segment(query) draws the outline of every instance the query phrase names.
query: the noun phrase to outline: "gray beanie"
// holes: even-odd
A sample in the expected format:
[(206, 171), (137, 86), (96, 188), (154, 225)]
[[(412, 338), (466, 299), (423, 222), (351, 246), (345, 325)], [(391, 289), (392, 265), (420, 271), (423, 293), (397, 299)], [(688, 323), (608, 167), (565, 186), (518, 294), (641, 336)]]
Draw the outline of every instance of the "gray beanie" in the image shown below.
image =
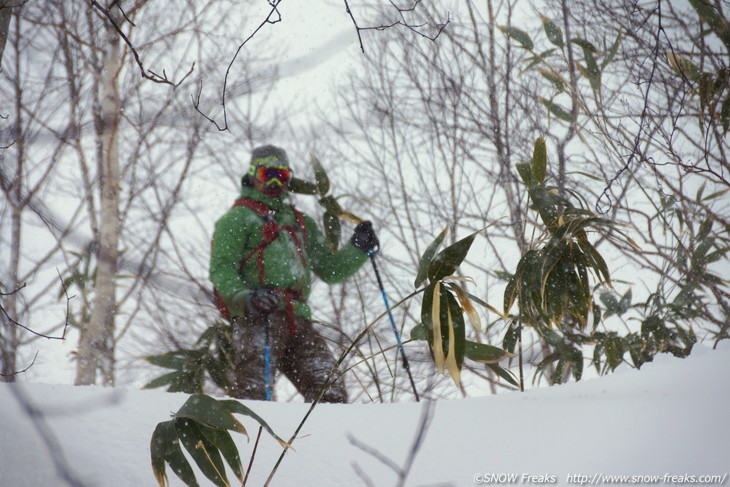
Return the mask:
[(271, 145), (266, 145), (255, 148), (252, 153), (250, 165), (252, 169), (259, 165), (277, 165), (289, 167), (289, 161), (286, 152), (281, 148)]

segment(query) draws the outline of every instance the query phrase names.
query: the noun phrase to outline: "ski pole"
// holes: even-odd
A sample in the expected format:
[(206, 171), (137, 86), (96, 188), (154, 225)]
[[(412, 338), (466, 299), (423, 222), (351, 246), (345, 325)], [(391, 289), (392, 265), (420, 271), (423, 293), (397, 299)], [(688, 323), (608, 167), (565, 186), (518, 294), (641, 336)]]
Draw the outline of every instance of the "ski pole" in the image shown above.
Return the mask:
[(402, 357), (403, 366), (406, 371), (416, 399), (416, 402), (420, 402), (420, 398), (413, 378), (405, 351), (402, 345), (401, 339), (391, 311), (389, 303), (376, 261), (375, 257), (378, 251), (376, 250), (369, 250), (368, 252), (380, 290), (384, 302), (391, 326), (395, 336), (398, 348)]
[(271, 355), (270, 352), (271, 345), (270, 344), (270, 328), (271, 322), (270, 313), (267, 313), (265, 323), (265, 336), (264, 357), (265, 379), (265, 392), (267, 401), (271, 401), (272, 397), (271, 391), (270, 368)]

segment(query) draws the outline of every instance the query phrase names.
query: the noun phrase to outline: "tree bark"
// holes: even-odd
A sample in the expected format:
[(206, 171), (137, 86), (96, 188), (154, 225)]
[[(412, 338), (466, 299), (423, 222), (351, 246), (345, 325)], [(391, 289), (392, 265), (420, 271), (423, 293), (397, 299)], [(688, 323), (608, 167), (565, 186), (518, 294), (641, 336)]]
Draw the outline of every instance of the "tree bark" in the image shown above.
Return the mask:
[[(6, 176), (5, 184), (2, 189), (6, 196), (10, 207), (10, 224), (11, 228), (10, 257), (7, 278), (3, 292), (7, 294), (3, 304), (6, 313), (2, 317), (2, 328), (0, 328), (0, 355), (2, 362), (0, 379), (7, 382), (14, 382), (17, 369), (18, 327), (10, 320), (18, 320), (18, 303), (19, 293), (16, 292), (20, 286), (18, 274), (20, 266), (20, 253), (22, 233), (22, 211), (24, 205), (22, 191), (23, 185), (25, 153), (25, 144), (23, 132), (23, 119), (22, 115), (23, 91), (20, 82), (20, 66), (19, 56), (15, 56), (15, 107), (16, 114), (15, 125), (11, 133), (16, 150), (16, 163), (15, 174)], [(20, 43), (20, 28), (17, 26), (16, 35), (13, 41), (14, 47), (17, 54)], [(0, 14), (3, 18), (7, 15), (9, 21), (11, 8), (2, 8)], [(7, 25), (3, 25), (6, 30), (3, 34), (7, 36)], [(0, 162), (4, 159), (0, 155)], [(18, 17), (15, 22), (20, 22)]]
[[(78, 348), (76, 385), (96, 384), (98, 374), (102, 385), (114, 385), (115, 345), (114, 328), (116, 308), (116, 284), (119, 232), (119, 213), (120, 169), (118, 135), (120, 118), (120, 101), (117, 85), (117, 80), (121, 67), (121, 49), (119, 36), (107, 20), (105, 24), (105, 49), (103, 54), (99, 85), (101, 93), (99, 117), (100, 135), (98, 157), (98, 166), (100, 193), (99, 231), (96, 240), (97, 269), (92, 310), (88, 326), (81, 331)], [(118, 16), (119, 9), (112, 9)]]

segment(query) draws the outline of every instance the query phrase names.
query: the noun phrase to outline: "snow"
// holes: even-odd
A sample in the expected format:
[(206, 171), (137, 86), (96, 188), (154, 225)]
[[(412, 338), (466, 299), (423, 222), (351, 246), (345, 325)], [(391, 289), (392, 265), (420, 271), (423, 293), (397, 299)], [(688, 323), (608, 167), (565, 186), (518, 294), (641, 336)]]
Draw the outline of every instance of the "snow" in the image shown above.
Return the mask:
[[(638, 371), (625, 368), (612, 375), (556, 387), (477, 398), (419, 403), (333, 405), (317, 405), (273, 478), (272, 486), (398, 486), (398, 474), (366, 450), (373, 449), (400, 467), (406, 464), (426, 407), (432, 414), (405, 485), (414, 486), (461, 486), (494, 484), (516, 473), (515, 485), (568, 485), (595, 480), (610, 481), (602, 475), (629, 475), (621, 485), (669, 485), (688, 484), (686, 476), (720, 475), (720, 480), (703, 485), (722, 485), (730, 470), (728, 441), (730, 388), (725, 371), (730, 370), (730, 346), (722, 344), (716, 351), (699, 345), (687, 360), (661, 355)], [(164, 421), (186, 401), (188, 395), (128, 389), (37, 384), (0, 384), (0, 437), (3, 453), (0, 457), (0, 486), (48, 486), (65, 485), (58, 475), (49, 451), (11, 388), (17, 387), (37, 405), (60, 446), (53, 449), (63, 454), (74, 472), (89, 486), (131, 486), (156, 485), (150, 465), (149, 442), (156, 423)], [(248, 401), (248, 405), (261, 416), (286, 440), (290, 437), (308, 409), (306, 404)], [(250, 486), (262, 486), (282, 451), (277, 442), (264, 433), (251, 473)], [(249, 418), (238, 416), (252, 435), (251, 443), (234, 433), (246, 467), (258, 425)], [(168, 468), (171, 485), (183, 485)], [(210, 485), (199, 472), (200, 485)]]

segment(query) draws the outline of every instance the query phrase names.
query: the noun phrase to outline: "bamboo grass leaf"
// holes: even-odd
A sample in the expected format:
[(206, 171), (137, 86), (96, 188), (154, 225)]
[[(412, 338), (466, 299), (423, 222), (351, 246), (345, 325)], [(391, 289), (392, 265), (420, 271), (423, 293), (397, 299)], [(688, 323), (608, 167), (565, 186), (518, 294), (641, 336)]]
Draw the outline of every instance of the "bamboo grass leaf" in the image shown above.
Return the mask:
[(559, 28), (557, 24), (545, 16), (541, 15), (544, 30), (547, 37), (549, 41), (554, 45), (560, 48), (564, 48), (564, 41), (561, 29)]
[(541, 97), (539, 98), (541, 102), (548, 110), (551, 113), (557, 118), (566, 122), (571, 123), (575, 121), (571, 113), (566, 110), (562, 107), (551, 101)]
[(202, 434), (194, 421), (184, 418), (175, 421), (175, 425), (180, 441), (186, 449), (200, 469), (203, 474), (212, 482), (219, 487), (226, 487), (230, 486), (226, 476), (224, 464), (218, 451)]
[(245, 427), (218, 401), (211, 397), (204, 394), (193, 394), (183, 405), (174, 417), (182, 418), (186, 418), (210, 427), (222, 430), (233, 430), (248, 436)]
[(534, 48), (534, 44), (531, 38), (528, 33), (518, 28), (510, 26), (498, 26), (499, 30), (519, 43), (521, 47), (527, 50), (531, 50)]
[(532, 160), (532, 174), (538, 184), (543, 184), (545, 179), (547, 163), (547, 152), (545, 140), (543, 137), (538, 137), (534, 145)]
[(437, 254), (430, 263), (428, 269), (428, 277), (433, 282), (454, 274), (466, 256), (476, 236), (480, 232), (475, 232), (470, 235), (447, 247)]
[(228, 432), (199, 425), (198, 426), (199, 430), (208, 441), (219, 451), (221, 455), (226, 461), (236, 476), (241, 482), (244, 480), (241, 459), (238, 450), (233, 440)]
[(432, 312), (431, 310), (433, 337), (432, 350), (434, 356), (434, 360), (437, 370), (443, 375), (446, 356), (445, 358), (443, 347), (443, 340), (441, 330), (441, 284), (437, 280), (434, 284), (432, 303)]
[(417, 288), (426, 280), (429, 267), (435, 255), (445, 238), (448, 230), (448, 226), (446, 226), (431, 244), (427, 248), (423, 254), (419, 262), (419, 267), (417, 275), (413, 286)]
[(445, 362), (445, 366), (450, 374), (452, 379), (457, 386), (460, 386), (460, 369), (457, 363), (456, 356), (456, 334), (454, 328), (454, 323), (451, 306), (447, 306), (448, 341), (448, 349)]
[(258, 422), (282, 447), (289, 448), (291, 447), (288, 442), (279, 437), (272, 429), (265, 420), (248, 407), (238, 401), (230, 399), (217, 401), (229, 412), (232, 413), (241, 414), (252, 418)]
[(326, 172), (324, 168), (318, 158), (312, 153), (310, 155), (310, 162), (313, 168), (314, 172), (317, 189), (320, 195), (324, 197), (328, 193), (330, 189), (330, 182)]

